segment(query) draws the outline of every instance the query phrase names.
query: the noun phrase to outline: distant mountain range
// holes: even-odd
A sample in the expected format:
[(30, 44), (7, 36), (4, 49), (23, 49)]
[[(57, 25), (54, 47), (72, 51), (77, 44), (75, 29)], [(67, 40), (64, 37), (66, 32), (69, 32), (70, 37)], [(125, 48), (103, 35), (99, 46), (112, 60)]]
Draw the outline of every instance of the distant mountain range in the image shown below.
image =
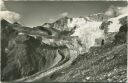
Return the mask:
[[(111, 47), (114, 47), (121, 46), (126, 50), (125, 45), (126, 47), (127, 27), (127, 17), (128, 15), (119, 15), (121, 16), (111, 18), (100, 13), (98, 14), (91, 15), (87, 17), (81, 17), (75, 18), (65, 17), (61, 18), (56, 21), (52, 23), (46, 23), (40, 26), (38, 26), (31, 28), (23, 26), (16, 22), (12, 24), (13, 23), (10, 23), (4, 19), (1, 20), (1, 55), (1, 65), (2, 81), (7, 81), (22, 82), (20, 81), (30, 82), (42, 80), (43, 82), (43, 78), (48, 76), (52, 76), (53, 75), (60, 70), (61, 72), (64, 68), (68, 68), (68, 67), (72, 68), (71, 64), (75, 62), (75, 61), (77, 65), (81, 59), (79, 61), (76, 61), (77, 59), (82, 55), (86, 56), (84, 58), (88, 57), (87, 53), (93, 52), (95, 47), (99, 47), (100, 48), (107, 45)], [(92, 58), (97, 56), (93, 54), (88, 54)], [(114, 55), (115, 54), (111, 54), (105, 57), (109, 57), (108, 58)], [(122, 61), (123, 58), (118, 58), (119, 62)], [(126, 58), (124, 63), (119, 65), (126, 65)], [(99, 56), (98, 55), (97, 60), (102, 57), (103, 56)], [(126, 52), (123, 52), (122, 56), (125, 55)], [(104, 51), (108, 48), (107, 47), (102, 50)], [(110, 50), (106, 51), (114, 53)], [(113, 69), (108, 70), (113, 72)], [(59, 81), (57, 78), (60, 79), (57, 76), (56, 80)], [(117, 59), (113, 58), (111, 59), (115, 60)], [(127, 70), (121, 70), (125, 72)], [(114, 57), (121, 56), (119, 55), (118, 55)], [(100, 52), (102, 53), (106, 53), (106, 52)], [(126, 79), (126, 76), (123, 78)], [(93, 49), (93, 51), (89, 50)], [(101, 54), (99, 53), (99, 55), (103, 55)], [(94, 66), (96, 62), (94, 62)], [(123, 80), (121, 81), (125, 81), (127, 80)], [(45, 81), (47, 81), (46, 78)], [(107, 58), (102, 58), (105, 59)], [(99, 63), (100, 65), (100, 60)], [(111, 66), (114, 67), (116, 66)], [(102, 78), (101, 81), (103, 80)]]

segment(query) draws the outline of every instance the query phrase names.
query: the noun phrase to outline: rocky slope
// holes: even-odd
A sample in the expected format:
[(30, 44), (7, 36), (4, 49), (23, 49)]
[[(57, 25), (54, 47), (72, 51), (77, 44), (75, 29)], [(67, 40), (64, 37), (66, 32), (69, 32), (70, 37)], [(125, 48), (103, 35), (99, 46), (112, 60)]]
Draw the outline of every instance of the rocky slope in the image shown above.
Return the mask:
[(17, 23), (10, 23), (3, 19), (1, 22), (1, 37), (2, 47), (1, 52), (2, 50), (1, 61), (2, 81), (8, 81), (19, 82), (23, 81), (27, 82), (40, 81), (84, 81), (82, 82), (91, 81), (126, 81), (126, 69), (127, 63), (126, 65), (127, 59), (126, 51), (127, 47), (126, 45), (127, 29), (127, 15), (124, 15), (109, 19), (101, 14), (98, 14), (87, 18), (82, 17), (78, 18), (73, 18), (65, 17), (60, 19), (53, 23), (47, 23), (43, 25), (32, 28), (26, 27), (21, 25)]

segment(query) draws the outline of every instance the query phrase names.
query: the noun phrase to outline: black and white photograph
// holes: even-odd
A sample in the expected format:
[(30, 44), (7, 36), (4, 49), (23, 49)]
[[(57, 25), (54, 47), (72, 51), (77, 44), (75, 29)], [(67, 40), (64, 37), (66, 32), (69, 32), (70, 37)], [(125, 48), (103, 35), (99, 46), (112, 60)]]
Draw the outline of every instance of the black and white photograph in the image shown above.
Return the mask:
[(0, 73), (1, 75), (0, 77), (1, 83), (16, 83), (33, 82), (37, 83), (56, 82), (66, 82), (64, 83), (70, 82), (72, 83), (77, 82), (90, 83), (94, 82), (95, 83), (124, 82), (124, 83), (128, 82), (128, 74), (127, 69), (128, 71), (127, 63), (128, 63), (127, 59), (128, 33), (127, 35), (128, 29), (128, 0), (0, 0), (0, 21), (1, 19), (0, 26), (0, 40), (1, 38), (0, 45), (1, 46), (0, 53), (0, 65), (1, 69)]

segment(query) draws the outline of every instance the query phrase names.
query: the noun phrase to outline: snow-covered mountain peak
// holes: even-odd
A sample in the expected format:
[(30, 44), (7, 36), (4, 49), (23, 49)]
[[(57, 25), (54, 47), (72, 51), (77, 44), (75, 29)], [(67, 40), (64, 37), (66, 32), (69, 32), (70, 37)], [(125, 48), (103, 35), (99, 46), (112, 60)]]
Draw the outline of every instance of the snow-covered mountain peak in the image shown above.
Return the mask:
[(103, 26), (105, 30), (107, 27), (107, 32), (118, 32), (120, 27), (122, 26), (121, 19), (125, 18), (127, 18), (122, 21), (127, 21), (128, 14), (123, 14), (121, 15), (120, 15), (116, 17), (111, 18), (106, 21), (103, 22), (101, 26), (103, 29)]

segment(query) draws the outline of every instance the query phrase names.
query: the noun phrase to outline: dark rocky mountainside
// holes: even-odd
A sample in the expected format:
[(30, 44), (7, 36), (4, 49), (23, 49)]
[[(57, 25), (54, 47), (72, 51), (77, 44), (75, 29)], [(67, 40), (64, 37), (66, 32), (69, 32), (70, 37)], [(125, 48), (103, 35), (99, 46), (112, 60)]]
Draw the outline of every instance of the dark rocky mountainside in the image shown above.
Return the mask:
[[(60, 60), (62, 61), (59, 61), (58, 65), (61, 64), (65, 63), (70, 57), (70, 53), (68, 49), (70, 49), (68, 44), (72, 43), (74, 42), (76, 42), (75, 44), (78, 44), (78, 46), (80, 46), (78, 42), (76, 41), (78, 40), (74, 41), (75, 39), (74, 39), (70, 37), (66, 37), (65, 41), (61, 40), (55, 36), (51, 36), (48, 32), (52, 33), (50, 29), (49, 31), (47, 28), (44, 30), (43, 31), (37, 28), (30, 28), (22, 26), (16, 23), (12, 24), (8, 23), (6, 20), (2, 20), (1, 22), (2, 26), (2, 39), (1, 37), (2, 43), (2, 80), (5, 81), (14, 80), (18, 78), (25, 77), (33, 74), (39, 71), (44, 71), (51, 67), (56, 65), (56, 60), (58, 60), (58, 56), (60, 56), (61, 54)], [(73, 49), (74, 45), (73, 47), (73, 43), (72, 46), (71, 48)], [(74, 49), (74, 52), (76, 50), (77, 52), (77, 49)], [(68, 46), (67, 48), (67, 44)]]
[(98, 16), (102, 18), (100, 18), (103, 22), (99, 28), (99, 29), (103, 30), (106, 38), (102, 41), (100, 46), (94, 46), (90, 48), (88, 52), (85, 52), (86, 47), (82, 44), (80, 39), (76, 36), (71, 36), (75, 31), (77, 27), (68, 27), (67, 22), (68, 24), (68, 20), (72, 21), (74, 19), (66, 17), (62, 18), (53, 23), (45, 23), (44, 25), (31, 28), (23, 26), (18, 23), (11, 24), (5, 20), (1, 20), (1, 54), (1, 76), (2, 81), (8, 81), (19, 82), (23, 81), (27, 82), (31, 82), (35, 81), (39, 82), (44, 81), (53, 81), (74, 82), (78, 81), (87, 82), (98, 81), (102, 82), (107, 81), (125, 82), (126, 80), (127, 62), (127, 46), (126, 42), (127, 38), (127, 29), (128, 31), (127, 23), (127, 17), (123, 18), (120, 19), (121, 26), (120, 27), (118, 32), (110, 33), (108, 31), (108, 25), (112, 24), (107, 21), (108, 20), (103, 21), (103, 19), (108, 19), (107, 17), (103, 18), (100, 16)]

